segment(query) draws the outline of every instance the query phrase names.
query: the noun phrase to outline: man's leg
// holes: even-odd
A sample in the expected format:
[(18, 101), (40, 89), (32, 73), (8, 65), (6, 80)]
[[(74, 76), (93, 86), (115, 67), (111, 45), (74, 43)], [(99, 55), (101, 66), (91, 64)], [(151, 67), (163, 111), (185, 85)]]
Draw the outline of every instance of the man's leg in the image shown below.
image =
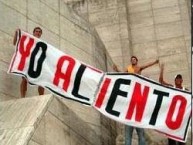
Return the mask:
[(182, 142), (178, 142), (177, 145), (186, 145), (186, 144)]
[(20, 90), (21, 98), (25, 98), (27, 90), (27, 81), (23, 76), (22, 79), (20, 86)]
[(140, 128), (136, 128), (136, 129), (138, 136), (138, 141), (139, 143), (137, 144), (141, 145), (145, 145), (146, 144), (145, 141), (144, 133), (144, 129)]
[(38, 91), (39, 95), (44, 95), (44, 88), (40, 86), (38, 86)]
[(169, 139), (168, 137), (168, 145), (177, 145), (175, 140)]
[(132, 136), (134, 127), (132, 126), (130, 126), (126, 125), (125, 128), (125, 145), (131, 145), (132, 141)]

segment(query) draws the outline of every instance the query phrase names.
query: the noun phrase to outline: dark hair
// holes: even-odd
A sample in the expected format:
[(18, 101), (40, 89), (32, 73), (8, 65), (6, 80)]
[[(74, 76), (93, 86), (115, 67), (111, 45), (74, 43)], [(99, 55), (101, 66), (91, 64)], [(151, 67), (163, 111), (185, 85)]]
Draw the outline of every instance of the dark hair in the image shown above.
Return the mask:
[(182, 79), (182, 75), (181, 74), (177, 74), (175, 77), (175, 79)]
[(41, 32), (42, 34), (42, 29), (39, 27), (35, 27), (33, 31), (33, 34), (38, 28)]
[(131, 56), (131, 59), (134, 58), (138, 61), (138, 58), (135, 56)]

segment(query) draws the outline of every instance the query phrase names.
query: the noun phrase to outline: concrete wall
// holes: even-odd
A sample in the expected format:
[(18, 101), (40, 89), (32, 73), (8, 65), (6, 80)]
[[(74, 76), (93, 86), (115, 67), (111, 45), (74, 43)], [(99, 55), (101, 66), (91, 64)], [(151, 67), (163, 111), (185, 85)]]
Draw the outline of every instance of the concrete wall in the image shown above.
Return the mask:
[[(97, 144), (95, 145), (101, 144), (101, 139), (99, 131), (98, 132), (93, 128), (86, 122), (80, 118), (78, 117), (76, 113), (72, 111), (72, 109), (65, 105), (65, 102), (64, 102), (56, 97), (56, 99), (54, 96), (54, 98), (47, 108), (48, 108), (41, 121), (34, 133), (31, 139), (32, 141), (37, 143), (41, 145), (56, 145), (54, 144), (61, 145), (65, 145), (63, 144), (70, 145), (76, 145), (81, 144), (85, 145), (89, 144), (92, 145)], [(80, 105), (79, 109), (85, 109), (85, 107)], [(89, 108), (87, 107), (89, 111), (90, 107)]]
[[(186, 0), (80, 0), (75, 4), (75, 0), (71, 0), (73, 7), (80, 15), (86, 19), (95, 27), (113, 60), (122, 70), (125, 69), (130, 62), (130, 55), (136, 55), (139, 59), (139, 66), (156, 59), (159, 59), (161, 63), (165, 63), (165, 78), (169, 83), (173, 83), (174, 77), (177, 73), (181, 73), (184, 78), (184, 86), (191, 90), (191, 84), (190, 80), (191, 74), (190, 70), (191, 66), (190, 27), (190, 1)], [(159, 71), (159, 66), (157, 65), (149, 69), (145, 70), (142, 74), (158, 81)], [(70, 0), (67, 1), (70, 5)]]
[(99, 34), (100, 37), (104, 43), (110, 55), (115, 63), (122, 69), (129, 63), (130, 57), (132, 55), (131, 42), (131, 37), (130, 33), (128, 15), (127, 2), (124, 0), (86, 0), (78, 3), (74, 3), (74, 0), (71, 0), (72, 2), (73, 7), (79, 14), (90, 22), (95, 28)]
[[(112, 71), (112, 61), (97, 33), (93, 27), (91, 27), (89, 23), (80, 17), (70, 8), (66, 4), (64, 0), (35, 0), (31, 1), (27, 0), (16, 0), (12, 1), (6, 0), (0, 0), (0, 19), (1, 17), (0, 26), (0, 82), (0, 101), (5, 101), (20, 98), (20, 90), (19, 92), (21, 77), (19, 77), (7, 74), (8, 67), (12, 56), (14, 52), (14, 47), (12, 44), (14, 32), (18, 27), (30, 33), (32, 33), (34, 27), (39, 26), (43, 29), (42, 39), (46, 41), (66, 53), (86, 63), (105, 71), (108, 69)], [(73, 130), (71, 135), (69, 135), (66, 142), (71, 142), (70, 140), (74, 139), (74, 135), (78, 138), (74, 144), (79, 144), (80, 140), (86, 140), (86, 138), (92, 138), (96, 135), (86, 133), (82, 137), (82, 131), (85, 126), (93, 130), (97, 135), (99, 139), (99, 142), (91, 143), (91, 141), (83, 141), (87, 144), (106, 145), (111, 145), (115, 144), (116, 128), (116, 123), (106, 118), (94, 109), (85, 107), (80, 104), (70, 101), (65, 100), (71, 112), (74, 112), (75, 116), (79, 118), (82, 122), (77, 122), (76, 130), (71, 126), (69, 126), (70, 130)], [(61, 127), (66, 128), (57, 117), (55, 118), (49, 113), (47, 113), (45, 119), (52, 123), (48, 125), (48, 133), (53, 134), (55, 132), (49, 132), (49, 130), (53, 130)], [(37, 87), (28, 86), (27, 99), (37, 95)], [(64, 136), (62, 129), (56, 138), (60, 140)], [(47, 140), (45, 144), (53, 144), (50, 137), (45, 136)], [(34, 140), (29, 143), (32, 144), (38, 144)], [(76, 121), (76, 119), (72, 117), (72, 121)], [(43, 138), (45, 134), (41, 134)], [(76, 134), (72, 133), (78, 131)], [(84, 126), (81, 125), (83, 122)], [(62, 141), (66, 139), (65, 137)]]
[[(129, 0), (127, 4), (128, 6), (129, 15), (132, 40), (132, 44), (133, 54), (138, 56), (141, 62), (145, 63), (154, 59), (159, 58), (161, 63), (165, 63), (165, 72), (166, 80), (173, 84), (175, 74), (180, 73), (184, 76), (184, 85), (190, 89), (190, 78), (191, 74), (190, 69), (191, 57), (190, 50), (190, 19), (188, 11), (188, 6), (186, 0), (172, 0), (168, 1), (158, 0), (154, 1), (150, 0), (139, 1)], [(150, 77), (154, 79), (158, 78), (159, 68), (154, 66), (152, 69), (148, 69), (143, 73), (146, 75), (150, 75)]]
[[(34, 26), (40, 26), (43, 30), (42, 39), (48, 42), (59, 49), (68, 54), (76, 58), (81, 61), (103, 70), (106, 71), (107, 66), (109, 70), (111, 68), (107, 65), (112, 66), (112, 61), (107, 52), (104, 45), (96, 32), (90, 24), (80, 17), (61, 0), (56, 1), (48, 0), (38, 0), (30, 1), (26, 0), (14, 1), (8, 1), (0, 0), (0, 14), (1, 18), (0, 25), (0, 42), (1, 46), (0, 57), (0, 68), (1, 82), (4, 82), (4, 84), (0, 86), (0, 92), (1, 96), (0, 99), (5, 100), (16, 97), (20, 97), (19, 88), (21, 78), (5, 74), (8, 69), (9, 63), (14, 52), (14, 47), (12, 44), (14, 32), (16, 28), (20, 28), (31, 33), (32, 33)], [(33, 96), (37, 94), (37, 90), (36, 86), (29, 89), (27, 96)]]
[[(67, 102), (50, 95), (46, 95), (42, 96), (35, 96), (30, 98), (12, 100), (8, 101), (0, 102), (0, 121), (0, 144), (5, 145), (65, 145), (113, 145), (113, 141), (103, 126), (104, 124), (97, 123), (95, 128), (88, 123), (83, 120), (65, 104)], [(80, 105), (79, 109), (91, 110), (91, 108)], [(100, 128), (103, 133), (107, 133), (106, 136), (104, 135), (105, 140), (101, 137)], [(94, 121), (92, 113), (88, 118), (92, 118)], [(96, 120), (92, 123), (95, 124)]]

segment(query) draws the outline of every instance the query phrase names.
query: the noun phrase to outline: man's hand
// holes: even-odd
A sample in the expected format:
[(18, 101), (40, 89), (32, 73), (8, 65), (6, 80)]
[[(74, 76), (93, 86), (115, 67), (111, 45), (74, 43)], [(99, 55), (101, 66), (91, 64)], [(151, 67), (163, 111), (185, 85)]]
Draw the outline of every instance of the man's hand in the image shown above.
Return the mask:
[(158, 58), (155, 62), (155, 63), (159, 63), (159, 59)]
[(13, 45), (16, 45), (17, 37), (18, 30), (19, 32), (20, 30), (18, 27), (15, 31), (13, 42)]
[(113, 70), (117, 72), (119, 72), (118, 68), (114, 63), (113, 65)]

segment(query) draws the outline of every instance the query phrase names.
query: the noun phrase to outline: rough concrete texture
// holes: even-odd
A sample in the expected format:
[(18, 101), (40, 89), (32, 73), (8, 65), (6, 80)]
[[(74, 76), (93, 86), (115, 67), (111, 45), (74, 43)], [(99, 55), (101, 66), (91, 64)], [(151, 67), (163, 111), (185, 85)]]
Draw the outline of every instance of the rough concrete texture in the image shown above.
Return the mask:
[[(53, 96), (54, 95), (46, 95), (42, 96), (38, 96), (29, 98), (6, 101), (0, 103), (0, 118), (1, 122), (0, 129), (0, 144), (5, 145), (31, 145), (35, 144), (46, 145), (79, 145), (77, 144), (86, 145), (100, 145), (102, 141), (104, 141), (98, 131), (100, 131), (103, 127), (102, 123), (100, 123), (89, 125), (89, 123), (83, 120), (70, 108), (66, 105), (64, 100)], [(93, 108), (81, 105), (79, 108), (81, 110), (90, 110), (92, 113)], [(103, 143), (111, 145), (111, 140), (108, 140), (109, 143)], [(108, 130), (106, 132), (108, 135)]]
[[(2, 21), (0, 21), (0, 42), (1, 46), (0, 51), (0, 76), (1, 82), (5, 82), (0, 85), (0, 93), (1, 95), (0, 100), (8, 100), (20, 96), (19, 89), (21, 78), (6, 74), (12, 56), (14, 52), (14, 47), (12, 44), (14, 32), (18, 27), (25, 31), (32, 33), (34, 26), (40, 26), (43, 30), (42, 39), (48, 42), (57, 48), (81, 61), (103, 70), (106, 71), (108, 66), (109, 71), (113, 63), (110, 56), (106, 51), (105, 47), (94, 28), (90, 26), (90, 24), (79, 16), (69, 7), (66, 4), (63, 0), (59, 0), (55, 1), (49, 0), (43, 1), (39, 0), (29, 1), (26, 0), (22, 1), (6, 1), (0, 0), (0, 14)], [(32, 87), (28, 86), (27, 96), (32, 96), (37, 95), (37, 87)]]
[[(106, 48), (115, 63), (123, 70), (127, 67), (130, 62), (130, 57), (135, 54), (139, 60), (139, 65), (143, 65), (156, 59), (160, 59), (160, 63), (165, 63), (165, 78), (168, 82), (173, 83), (175, 74), (180, 72), (183, 76), (184, 84), (187, 88), (191, 89), (190, 84), (191, 70), (190, 72), (191, 63), (190, 23), (190, 1), (186, 0), (79, 0), (79, 2), (75, 2), (75, 0), (71, 0), (72, 7), (83, 17), (89, 21), (96, 29)], [(144, 70), (142, 74), (158, 81), (159, 70), (159, 65), (155, 65), (150, 69)], [(70, 4), (70, 0), (68, 0), (68, 4)]]

